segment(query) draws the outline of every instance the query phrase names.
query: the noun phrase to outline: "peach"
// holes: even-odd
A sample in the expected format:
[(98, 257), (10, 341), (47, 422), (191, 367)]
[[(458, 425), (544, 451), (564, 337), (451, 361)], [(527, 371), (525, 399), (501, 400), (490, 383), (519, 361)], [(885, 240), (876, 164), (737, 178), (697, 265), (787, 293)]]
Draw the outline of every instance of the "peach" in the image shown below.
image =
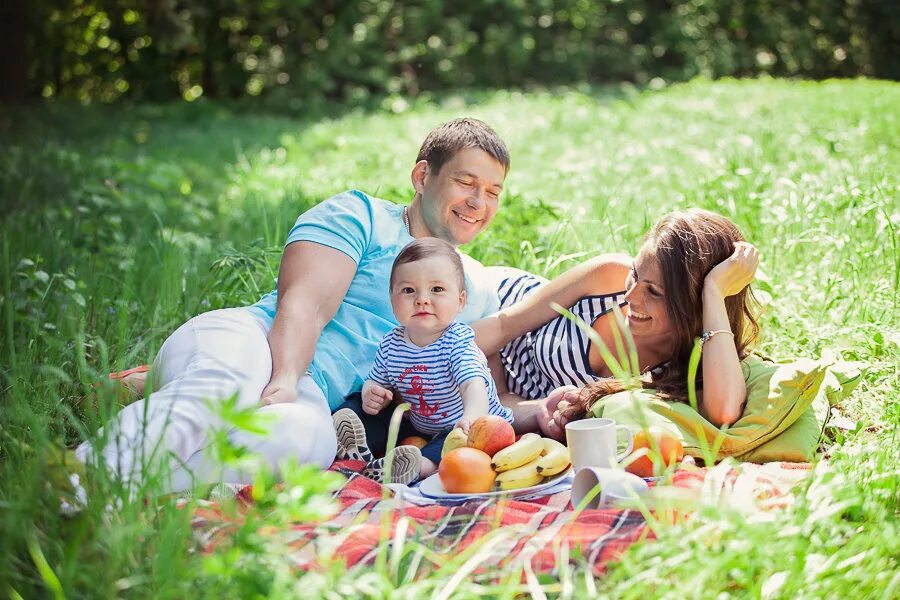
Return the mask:
[(467, 442), (468, 447), (475, 448), (484, 452), (492, 457), (498, 451), (514, 443), (516, 437), (513, 427), (504, 418), (494, 415), (487, 415), (478, 418), (473, 422), (469, 430)]
[[(624, 470), (643, 478), (647, 478), (661, 474), (662, 470), (681, 461), (684, 455), (683, 445), (681, 439), (673, 433), (659, 426), (652, 426), (645, 430), (638, 430), (634, 435), (632, 457), (639, 449), (646, 449), (646, 453), (629, 463)], [(657, 451), (654, 451), (650, 437), (655, 438)]]
[(443, 445), (441, 454), (442, 458), (449, 452), (458, 448), (467, 446), (467, 435), (460, 428), (454, 428), (446, 437)]

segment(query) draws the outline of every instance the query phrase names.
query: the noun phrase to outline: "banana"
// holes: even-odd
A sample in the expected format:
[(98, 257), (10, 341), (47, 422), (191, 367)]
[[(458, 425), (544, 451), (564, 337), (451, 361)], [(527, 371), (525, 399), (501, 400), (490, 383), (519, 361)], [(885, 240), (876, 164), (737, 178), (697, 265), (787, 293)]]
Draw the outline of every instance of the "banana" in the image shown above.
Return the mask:
[(533, 433), (526, 433), (518, 441), (507, 447), (495, 453), (492, 459), (492, 468), (499, 473), (516, 468), (530, 462), (539, 456), (543, 450), (543, 444), (541, 441), (541, 437)]
[(537, 473), (536, 468), (541, 456), (538, 456), (531, 461), (514, 469), (508, 470), (498, 474), (495, 480), (495, 486), (501, 490), (510, 490), (533, 486), (542, 482), (544, 478), (541, 474)]
[(567, 447), (559, 442), (549, 438), (542, 438), (544, 449), (536, 467), (536, 472), (544, 476), (551, 476), (559, 473), (566, 469), (570, 463), (570, 455)]

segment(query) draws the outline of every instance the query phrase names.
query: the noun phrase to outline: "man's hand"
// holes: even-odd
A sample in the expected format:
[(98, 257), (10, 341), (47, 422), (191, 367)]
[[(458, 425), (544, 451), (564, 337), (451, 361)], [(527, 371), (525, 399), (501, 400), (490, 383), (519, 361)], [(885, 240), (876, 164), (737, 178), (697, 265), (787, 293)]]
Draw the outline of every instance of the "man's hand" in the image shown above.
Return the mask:
[(376, 415), (389, 405), (393, 398), (393, 394), (392, 390), (386, 388), (370, 380), (366, 380), (362, 389), (362, 407), (364, 412), (371, 415)]
[(268, 405), (286, 403), (291, 403), (295, 402), (297, 398), (296, 389), (296, 384), (292, 386), (280, 381), (271, 381), (262, 392), (261, 397), (261, 405)]

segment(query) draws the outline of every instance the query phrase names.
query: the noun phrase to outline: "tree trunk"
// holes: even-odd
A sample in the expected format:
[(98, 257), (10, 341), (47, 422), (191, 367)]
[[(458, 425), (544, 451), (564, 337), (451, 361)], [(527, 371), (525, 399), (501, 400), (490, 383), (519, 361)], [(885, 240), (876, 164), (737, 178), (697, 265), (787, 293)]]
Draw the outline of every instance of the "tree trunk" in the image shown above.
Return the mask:
[(26, 27), (27, 23), (27, 2), (12, 0), (2, 0), (0, 4), (0, 102), (7, 103), (21, 103), (27, 98), (28, 86), (27, 70), (28, 65)]

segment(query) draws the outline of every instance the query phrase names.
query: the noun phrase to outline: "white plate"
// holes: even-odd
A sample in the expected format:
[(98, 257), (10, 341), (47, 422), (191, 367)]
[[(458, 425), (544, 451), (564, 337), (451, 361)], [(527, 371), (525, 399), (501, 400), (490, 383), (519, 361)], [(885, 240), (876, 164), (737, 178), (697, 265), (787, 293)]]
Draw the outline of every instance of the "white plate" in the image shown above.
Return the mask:
[(509, 490), (498, 490), (484, 493), (464, 494), (458, 494), (446, 492), (437, 473), (430, 476), (421, 482), (418, 488), (420, 493), (424, 496), (437, 499), (449, 499), (486, 498), (502, 496), (514, 497), (535, 495), (536, 493), (554, 486), (570, 475), (571, 466), (564, 471), (547, 479), (541, 483), (533, 486)]

